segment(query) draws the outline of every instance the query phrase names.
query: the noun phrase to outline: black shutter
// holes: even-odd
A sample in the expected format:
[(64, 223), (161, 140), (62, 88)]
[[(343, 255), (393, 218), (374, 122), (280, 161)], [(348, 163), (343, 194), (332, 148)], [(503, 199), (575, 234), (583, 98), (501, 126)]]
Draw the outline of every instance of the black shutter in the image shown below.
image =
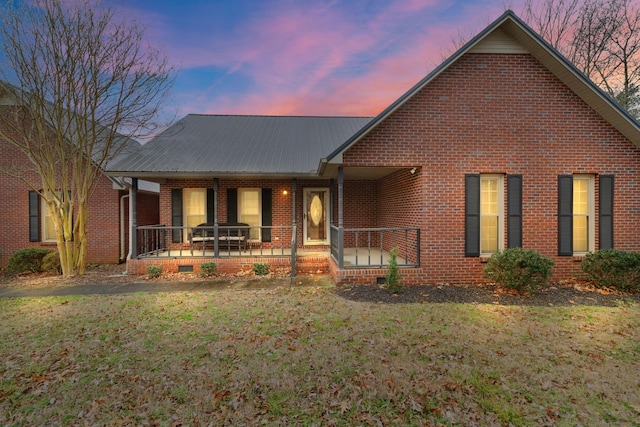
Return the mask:
[(522, 247), (522, 175), (507, 175), (507, 212), (508, 220), (507, 224), (508, 228), (507, 232), (508, 234), (507, 245), (509, 248)]
[[(171, 189), (171, 201), (172, 223), (172, 227), (182, 227), (183, 223), (182, 208), (182, 189)], [(172, 242), (177, 243), (182, 242), (182, 238), (183, 234), (181, 229), (172, 229)]]
[(599, 249), (611, 249), (614, 247), (613, 234), (613, 208), (614, 186), (614, 175), (601, 175), (599, 179)]
[(569, 256), (573, 255), (573, 175), (558, 175), (558, 255), (563, 256)]
[(467, 174), (465, 177), (465, 256), (474, 256), (476, 257), (480, 255), (480, 174)]
[(238, 222), (238, 206), (237, 193), (237, 189), (233, 188), (229, 188), (227, 191), (227, 223), (233, 224)]
[(40, 198), (39, 194), (35, 191), (29, 191), (29, 242), (36, 242), (40, 241), (40, 225), (39, 221), (40, 217)]
[(207, 211), (206, 222), (213, 225), (214, 221), (214, 193), (213, 188), (207, 188), (206, 195), (206, 203)]
[[(262, 226), (272, 226), (272, 189), (268, 188), (263, 188), (261, 197), (262, 219)], [(270, 228), (262, 228), (262, 242), (271, 242), (272, 233)]]

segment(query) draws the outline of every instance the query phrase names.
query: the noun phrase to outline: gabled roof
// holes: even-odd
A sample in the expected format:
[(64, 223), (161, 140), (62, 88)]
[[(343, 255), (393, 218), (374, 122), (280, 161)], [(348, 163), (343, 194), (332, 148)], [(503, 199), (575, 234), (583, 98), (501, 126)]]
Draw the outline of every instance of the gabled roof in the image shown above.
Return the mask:
[(238, 175), (267, 175), (274, 176), (317, 175), (318, 161), (336, 149), (371, 120), (371, 117), (334, 117), (195, 115), (185, 117), (143, 146), (141, 150), (108, 167), (109, 173), (113, 175), (126, 173), (136, 177), (188, 177), (231, 174)]
[(473, 38), (397, 100), (330, 154), (322, 161), (329, 163), (341, 163), (343, 153), (360, 140), (466, 53), (499, 51), (498, 43), (492, 44), (486, 41), (507, 40), (512, 44), (510, 48), (511, 53), (529, 53), (557, 77), (615, 128), (640, 148), (640, 124), (625, 110), (611, 98), (519, 18), (509, 10)]

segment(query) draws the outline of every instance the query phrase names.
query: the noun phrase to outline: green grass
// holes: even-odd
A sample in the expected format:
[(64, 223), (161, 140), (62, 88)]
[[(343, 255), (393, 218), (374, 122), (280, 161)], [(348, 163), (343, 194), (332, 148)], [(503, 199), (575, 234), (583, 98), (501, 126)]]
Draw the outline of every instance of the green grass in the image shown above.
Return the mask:
[(640, 417), (640, 357), (640, 306), (628, 301), (616, 307), (524, 307), (470, 304), (375, 304), (351, 302), (336, 296), (328, 289), (294, 289), (20, 299), (0, 299), (0, 425), (114, 425), (118, 424), (185, 425), (399, 425), (415, 426), (430, 425), (634, 425)]

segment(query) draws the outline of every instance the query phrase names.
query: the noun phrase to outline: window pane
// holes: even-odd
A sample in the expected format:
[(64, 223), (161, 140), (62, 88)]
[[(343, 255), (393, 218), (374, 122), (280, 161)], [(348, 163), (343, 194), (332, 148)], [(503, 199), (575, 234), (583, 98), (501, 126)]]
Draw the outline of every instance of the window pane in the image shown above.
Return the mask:
[(184, 194), (184, 205), (186, 221), (186, 226), (192, 227), (206, 222), (206, 189), (185, 189)]
[[(260, 200), (260, 190), (244, 189), (239, 191), (239, 195), (238, 200), (239, 204), (238, 211), (238, 216), (239, 222), (248, 224), (253, 227), (259, 227), (261, 223), (260, 211), (261, 207)], [(260, 240), (260, 228), (255, 228), (250, 230), (250, 238), (253, 240)]]
[(44, 234), (43, 232), (44, 241), (56, 241), (56, 235), (54, 223), (52, 218), (47, 207), (46, 203), (43, 200), (42, 204), (44, 208)]
[(481, 214), (487, 214), (496, 215), (498, 212), (498, 198), (497, 179), (481, 179)]
[(573, 216), (573, 248), (574, 252), (588, 252), (588, 216), (584, 215), (585, 216)]
[(573, 214), (586, 215), (588, 212), (588, 181), (583, 179), (574, 179), (573, 186)]
[(493, 253), (498, 251), (498, 224), (499, 216), (481, 216), (481, 229), (480, 233), (481, 237), (481, 253)]

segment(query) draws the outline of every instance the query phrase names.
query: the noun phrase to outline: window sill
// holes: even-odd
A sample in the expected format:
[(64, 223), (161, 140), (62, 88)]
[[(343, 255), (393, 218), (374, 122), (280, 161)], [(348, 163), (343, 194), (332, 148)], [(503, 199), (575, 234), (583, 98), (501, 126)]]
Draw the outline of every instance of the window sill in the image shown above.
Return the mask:
[(586, 258), (586, 254), (576, 254), (578, 255), (573, 255), (572, 258), (573, 262), (581, 262)]
[(479, 257), (480, 263), (487, 263), (490, 258), (490, 255), (482, 255)]

